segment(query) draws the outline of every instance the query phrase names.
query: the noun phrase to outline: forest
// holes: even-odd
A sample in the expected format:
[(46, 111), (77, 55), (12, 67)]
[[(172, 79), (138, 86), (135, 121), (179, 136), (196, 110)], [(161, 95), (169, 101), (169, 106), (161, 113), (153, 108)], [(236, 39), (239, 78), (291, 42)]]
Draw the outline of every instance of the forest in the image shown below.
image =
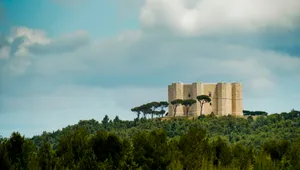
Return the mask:
[(251, 170), (275, 170), (279, 169), (294, 170), (300, 169), (300, 111), (292, 110), (293, 111), (267, 115), (263, 114), (253, 117), (251, 113), (243, 117), (204, 115), (191, 119), (187, 117), (176, 117), (165, 120), (160, 116), (150, 119), (145, 117), (137, 118), (132, 121), (126, 120), (120, 120), (118, 116), (111, 120), (107, 115), (101, 120), (82, 120), (75, 124), (53, 132), (44, 132), (40, 135), (28, 138), (17, 132), (13, 132), (9, 138), (0, 138), (0, 170), (12, 169), (45, 170), (63, 169), (74, 170), (107, 169), (111, 170), (124, 169), (133, 170), (137, 169), (144, 170), (156, 169), (181, 170), (185, 169), (206, 170), (232, 170), (236, 169)]

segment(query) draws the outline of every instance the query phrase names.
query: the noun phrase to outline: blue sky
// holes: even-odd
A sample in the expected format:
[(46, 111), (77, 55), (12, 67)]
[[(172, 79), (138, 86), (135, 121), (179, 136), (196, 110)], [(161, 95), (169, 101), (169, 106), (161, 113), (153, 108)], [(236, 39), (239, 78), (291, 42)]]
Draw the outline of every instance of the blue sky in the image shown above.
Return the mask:
[(167, 87), (169, 83), (181, 81), (188, 83), (200, 81), (205, 82), (221, 82), (242, 81), (244, 88), (244, 110), (264, 110), (272, 113), (300, 109), (299, 101), (300, 97), (299, 85), (300, 81), (300, 11), (300, 2), (296, 0), (256, 0), (229, 0), (225, 1), (211, 0), (129, 0), (125, 2), (116, 0), (107, 1), (101, 0), (1, 0), (0, 43), (0, 135), (8, 136), (15, 130), (29, 137), (43, 132), (56, 130), (84, 119), (92, 119), (101, 120), (106, 114), (113, 119), (117, 114), (123, 119), (132, 119), (135, 115), (129, 111), (133, 107), (154, 100), (167, 100)]

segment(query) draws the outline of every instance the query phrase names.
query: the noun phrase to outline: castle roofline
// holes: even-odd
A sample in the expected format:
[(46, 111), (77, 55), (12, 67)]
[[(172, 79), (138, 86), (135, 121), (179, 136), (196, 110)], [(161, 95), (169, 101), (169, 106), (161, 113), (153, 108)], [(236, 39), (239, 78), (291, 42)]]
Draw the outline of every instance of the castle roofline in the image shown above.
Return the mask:
[(241, 84), (241, 82), (196, 82), (188, 83), (184, 83), (180, 81), (176, 82), (171, 83), (173, 84), (177, 84), (190, 85), (196, 83), (208, 84), (209, 85), (221, 84), (225, 83), (226, 84)]

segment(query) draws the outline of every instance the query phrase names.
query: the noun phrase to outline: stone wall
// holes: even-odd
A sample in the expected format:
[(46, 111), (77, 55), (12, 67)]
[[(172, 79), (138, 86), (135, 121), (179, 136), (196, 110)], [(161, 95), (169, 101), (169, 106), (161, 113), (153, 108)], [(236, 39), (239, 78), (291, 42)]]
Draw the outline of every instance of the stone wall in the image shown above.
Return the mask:
[(243, 111), (242, 96), (242, 87), (241, 83), (232, 83), (232, 114), (237, 116), (241, 116), (243, 115)]
[[(204, 104), (202, 113), (206, 115), (213, 113), (219, 115), (226, 115), (230, 114), (234, 115), (239, 116), (243, 114), (242, 95), (242, 87), (241, 83), (223, 83), (207, 84), (199, 82), (190, 84), (177, 83), (173, 83), (168, 86), (168, 103), (176, 99), (183, 99), (181, 100), (189, 99), (193, 99), (197, 100), (196, 98), (197, 96), (202, 95), (207, 95), (211, 97), (211, 102)], [(194, 116), (200, 116), (200, 103), (198, 102), (190, 108), (189, 115)], [(177, 109), (176, 116), (180, 116), (184, 115), (184, 107), (180, 105)], [(173, 116), (174, 108), (170, 103), (169, 108), (169, 116)]]

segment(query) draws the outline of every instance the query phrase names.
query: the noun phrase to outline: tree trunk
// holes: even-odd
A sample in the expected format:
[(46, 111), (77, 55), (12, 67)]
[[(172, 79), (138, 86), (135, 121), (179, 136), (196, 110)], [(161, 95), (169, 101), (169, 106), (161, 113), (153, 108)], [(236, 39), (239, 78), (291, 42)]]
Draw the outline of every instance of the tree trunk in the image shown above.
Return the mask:
[(177, 106), (175, 106), (174, 109), (174, 113), (173, 117), (175, 117), (176, 113)]
[(202, 116), (203, 104), (204, 103), (200, 103), (201, 105), (200, 116)]
[(189, 108), (190, 107), (186, 107), (186, 116), (188, 116)]

